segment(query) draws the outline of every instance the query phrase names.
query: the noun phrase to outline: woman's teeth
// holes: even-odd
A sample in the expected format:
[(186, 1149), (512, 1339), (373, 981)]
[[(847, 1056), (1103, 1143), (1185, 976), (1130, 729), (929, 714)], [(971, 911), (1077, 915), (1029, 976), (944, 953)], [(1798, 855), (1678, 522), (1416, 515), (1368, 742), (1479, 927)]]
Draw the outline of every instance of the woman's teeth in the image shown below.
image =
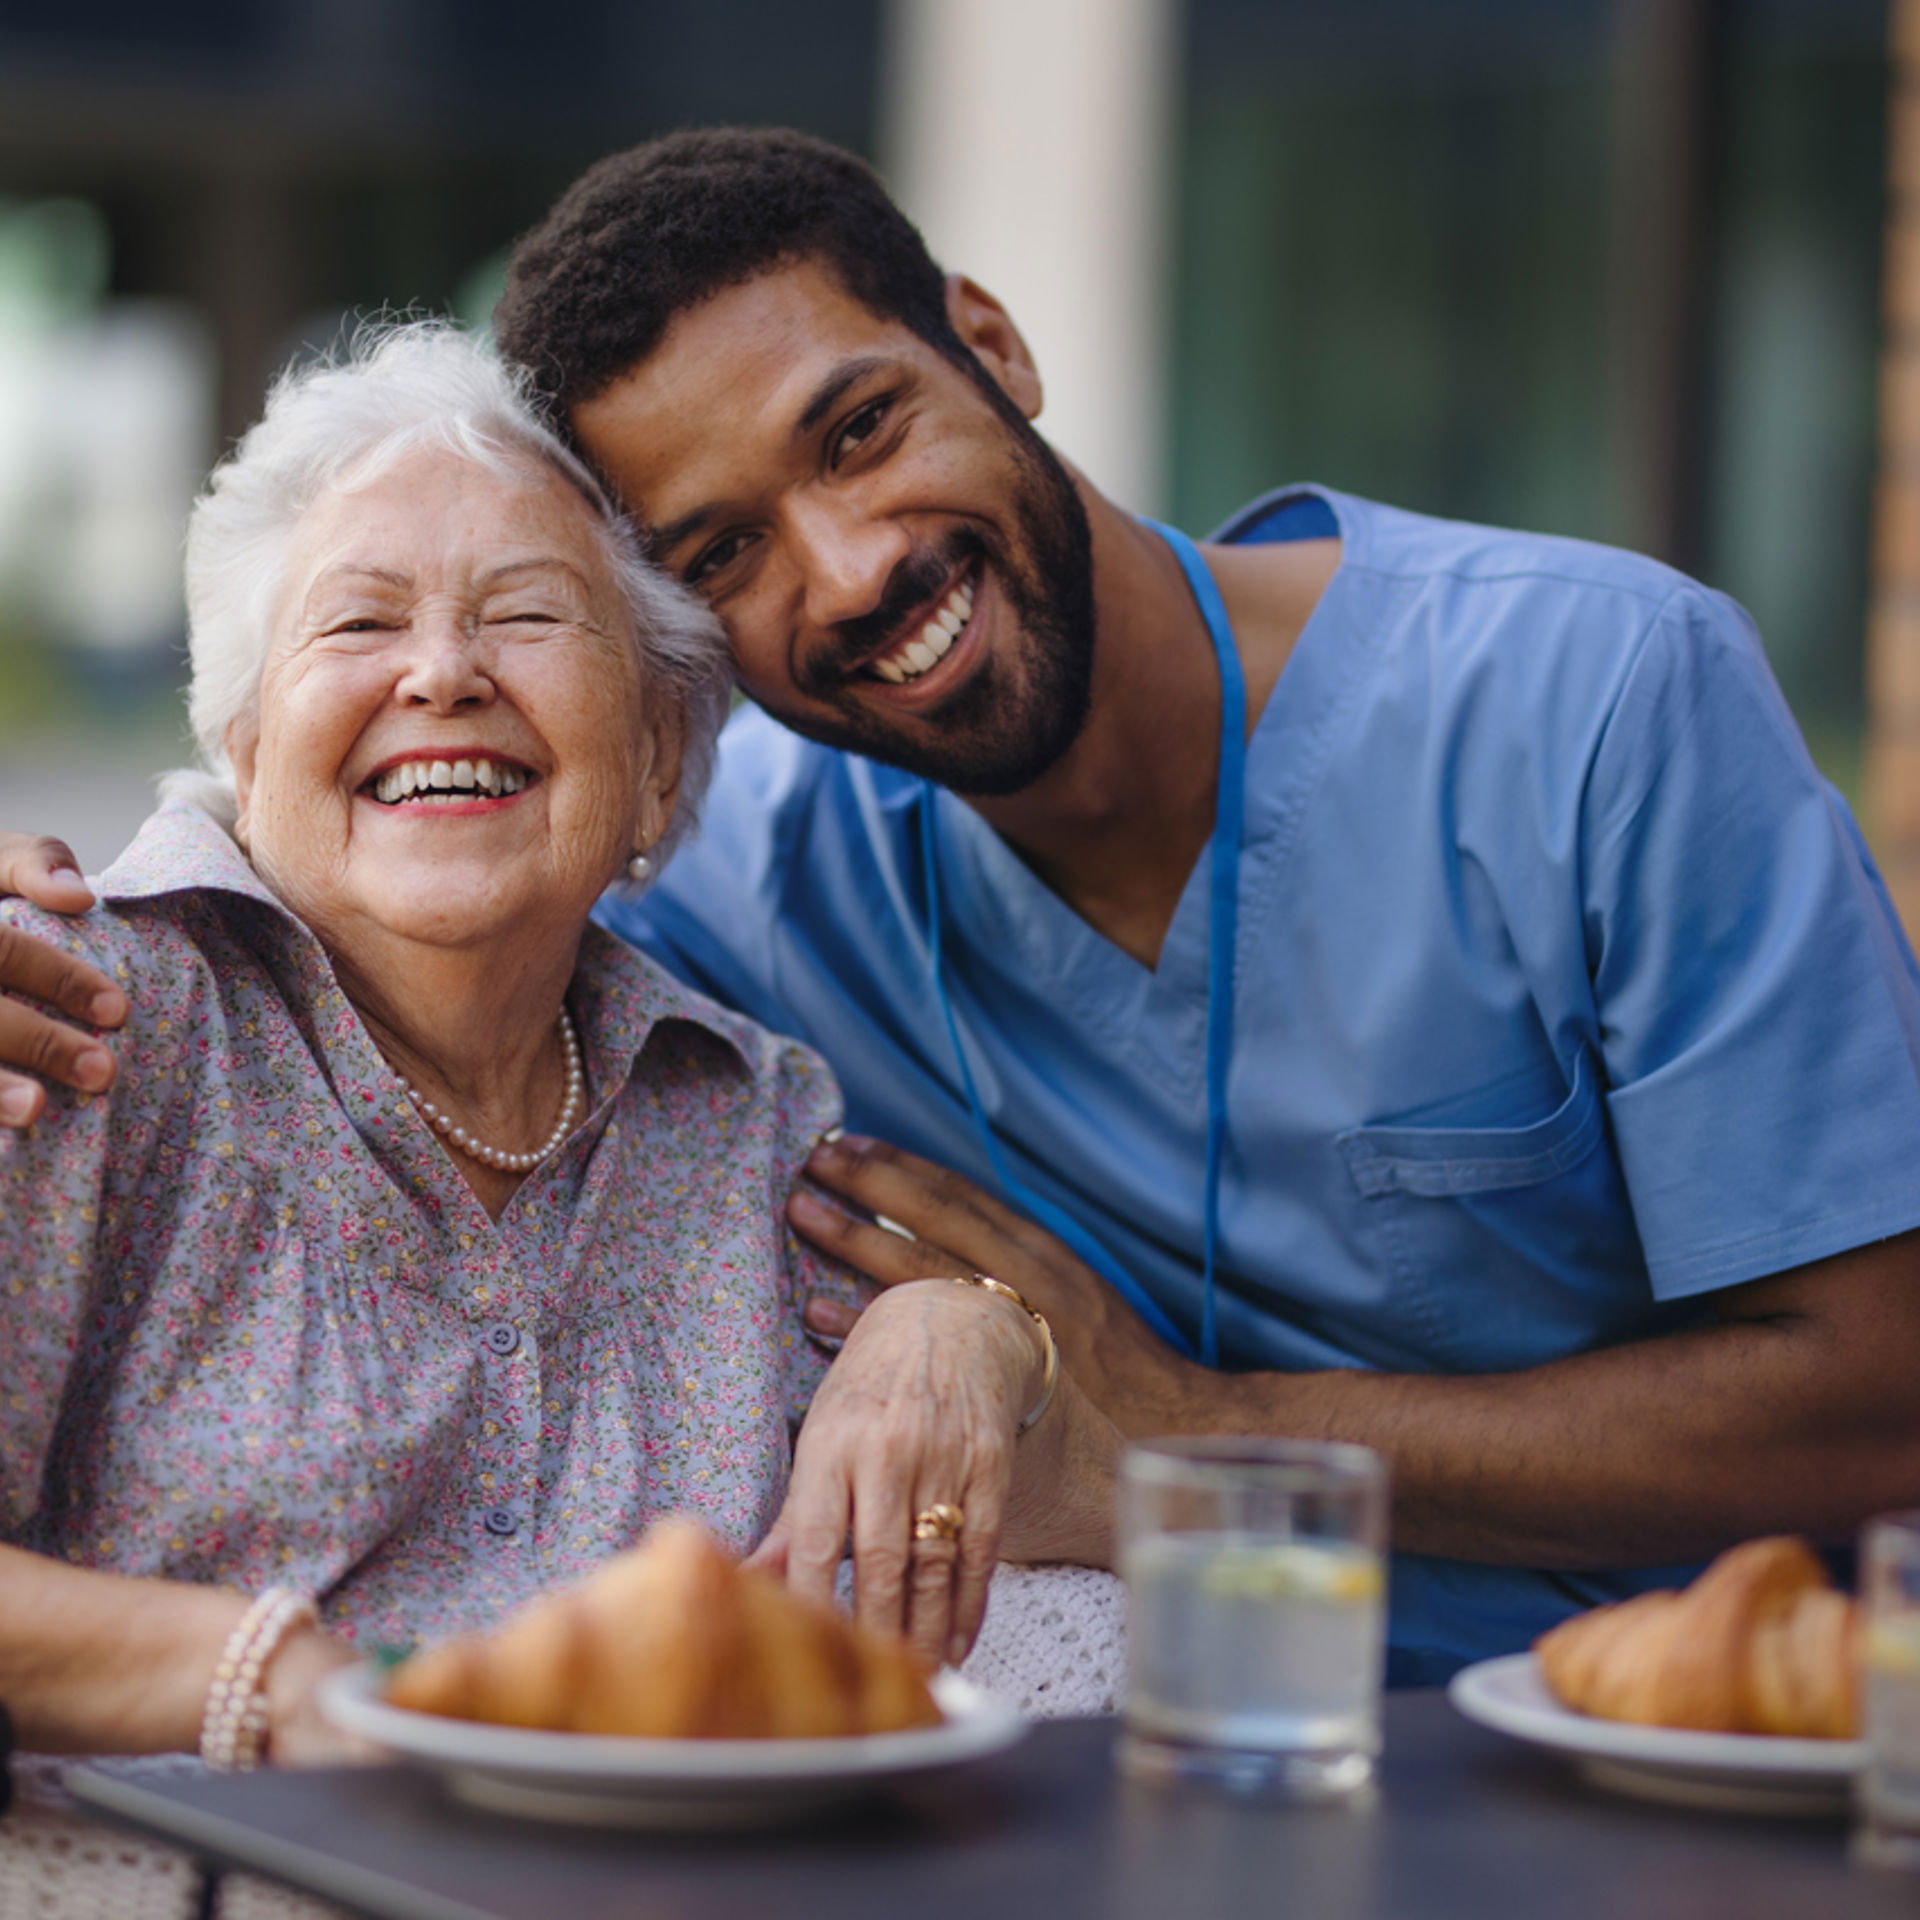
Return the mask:
[(949, 650), (971, 616), (975, 590), (970, 578), (955, 587), (936, 615), (924, 625), (919, 634), (870, 664), (874, 672), (892, 684), (904, 684), (917, 678), (937, 664)]
[(499, 766), (486, 759), (449, 761), (422, 759), (392, 767), (374, 782), (373, 795), (381, 803), (394, 804), (416, 797), (429, 801), (485, 796), (504, 797), (519, 793), (531, 777), (521, 769)]

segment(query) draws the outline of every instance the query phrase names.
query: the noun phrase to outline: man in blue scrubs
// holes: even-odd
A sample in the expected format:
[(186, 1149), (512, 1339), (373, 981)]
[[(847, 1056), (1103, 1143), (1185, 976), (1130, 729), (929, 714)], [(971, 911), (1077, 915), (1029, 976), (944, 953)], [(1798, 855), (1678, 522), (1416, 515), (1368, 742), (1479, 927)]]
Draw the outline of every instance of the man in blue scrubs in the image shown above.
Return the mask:
[[(499, 325), (649, 532), (656, 557), (720, 613), (752, 699), (726, 733), (701, 835), (645, 899), (608, 903), (605, 920), (717, 997), (822, 1049), (844, 1082), (855, 1136), (821, 1150), (813, 1170), (852, 1207), (796, 1196), (796, 1227), (884, 1281), (976, 1268), (1005, 1278), (1049, 1314), (1077, 1380), (1125, 1432), (1267, 1432), (1355, 1439), (1387, 1453), (1396, 1479), (1393, 1675), (1427, 1681), (1746, 1535), (1789, 1529), (1841, 1544), (1870, 1511), (1920, 1501), (1920, 978), (1846, 807), (1814, 771), (1739, 609), (1648, 560), (1576, 543), (1441, 523), (1313, 488), (1257, 501), (1211, 540), (1192, 581), (1175, 543), (1105, 500), (1033, 433), (1041, 382), (1008, 314), (968, 280), (942, 277), (860, 164), (795, 135), (683, 135), (601, 163), (521, 246)], [(0, 1025), (0, 1058), (54, 1046), (24, 1008)], [(0, 958), (0, 983), (52, 994), (46, 956)], [(1205, 1283), (1209, 1138), (1219, 1157), (1213, 1280)], [(1222, 730), (1233, 679), (1244, 681), (1245, 728)], [(1208, 1071), (1224, 992), (1232, 1046)], [(1239, 818), (1219, 804), (1243, 748)], [(1029, 1221), (1060, 1219), (1087, 1258)]]

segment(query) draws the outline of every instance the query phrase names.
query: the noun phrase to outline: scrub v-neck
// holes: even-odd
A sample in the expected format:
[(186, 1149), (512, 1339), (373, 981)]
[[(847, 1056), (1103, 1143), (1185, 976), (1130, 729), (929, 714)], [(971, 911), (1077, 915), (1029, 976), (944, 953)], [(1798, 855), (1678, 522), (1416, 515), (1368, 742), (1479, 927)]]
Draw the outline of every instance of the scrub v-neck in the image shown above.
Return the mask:
[[(1209, 634), (1221, 688), (1214, 827), (1183, 890), (1175, 915), (1202, 886), (1206, 896), (1205, 982), (1200, 1004), (1204, 1027), (1205, 1144), (1203, 1182), (1204, 1237), (1201, 1317), (1197, 1342), (1191, 1346), (1133, 1274), (1078, 1220), (1019, 1180), (1007, 1162), (984, 1110), (946, 980), (937, 829), (929, 824), (937, 789), (923, 784), (923, 854), (931, 979), (975, 1133), (1004, 1195), (1049, 1228), (1109, 1281), (1162, 1337), (1193, 1352), (1208, 1366), (1218, 1365), (1217, 1296), (1222, 1181), (1227, 1144), (1247, 762), (1249, 748), (1244, 667), (1225, 601), (1199, 547), (1178, 530), (1148, 521), (1173, 552)], [(1158, 979), (1160, 968), (1145, 969), (1074, 913), (1072, 917), (1121, 958)]]
[[(1186, 878), (1155, 967), (1148, 968), (1100, 932), (1051, 889), (976, 812), (948, 792), (936, 791), (932, 815), (949, 918), (974, 930), (973, 950), (1002, 941), (1016, 953), (1026, 983), (1072, 1013), (1076, 1023), (1101, 1031), (1103, 1049), (1128, 1055), (1199, 1100), (1204, 1098), (1205, 1030), (1209, 958), (1209, 886), (1214, 837), (1210, 835)], [(1247, 739), (1247, 762), (1289, 758), (1294, 744), (1317, 736), (1333, 660), (1317, 657), (1336, 649), (1353, 556), (1347, 528), (1342, 527), (1343, 558), (1306, 621)], [(1241, 825), (1239, 949), (1246, 950), (1249, 908), (1260, 896), (1278, 832), (1299, 802), (1290, 780), (1277, 808), (1273, 794), (1250, 776)]]

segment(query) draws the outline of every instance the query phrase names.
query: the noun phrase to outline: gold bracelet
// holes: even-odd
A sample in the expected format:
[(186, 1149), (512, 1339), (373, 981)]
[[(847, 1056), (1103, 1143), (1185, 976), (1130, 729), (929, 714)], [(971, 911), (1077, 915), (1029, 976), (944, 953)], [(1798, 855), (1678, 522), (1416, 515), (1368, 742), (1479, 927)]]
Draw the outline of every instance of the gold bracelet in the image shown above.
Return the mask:
[(1016, 1427), (1016, 1437), (1030, 1430), (1046, 1413), (1054, 1396), (1058, 1375), (1058, 1351), (1055, 1339), (1047, 1319), (1011, 1286), (984, 1274), (975, 1273), (969, 1276), (950, 1276), (955, 1283), (982, 1289), (1006, 1298), (1031, 1318), (1039, 1329), (1044, 1351), (1042, 1387), (1037, 1401)]

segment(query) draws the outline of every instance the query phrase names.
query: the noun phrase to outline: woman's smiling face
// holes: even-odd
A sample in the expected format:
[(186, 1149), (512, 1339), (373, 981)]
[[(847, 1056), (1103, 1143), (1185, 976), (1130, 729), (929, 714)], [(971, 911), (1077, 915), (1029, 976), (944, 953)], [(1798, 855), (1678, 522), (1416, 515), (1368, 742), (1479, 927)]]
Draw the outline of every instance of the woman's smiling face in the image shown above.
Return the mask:
[(530, 456), (496, 470), (439, 450), (405, 457), (370, 485), (323, 494), (304, 515), (290, 549), (256, 716), (235, 726), (229, 741), (241, 804), (239, 833), (262, 877), (334, 949), (375, 933), (445, 947), (481, 946), (526, 931), (576, 936), (595, 898), (641, 842), (657, 840), (670, 814), (679, 722), (644, 689), (627, 606), (606, 562), (589, 506), (561, 476)]

